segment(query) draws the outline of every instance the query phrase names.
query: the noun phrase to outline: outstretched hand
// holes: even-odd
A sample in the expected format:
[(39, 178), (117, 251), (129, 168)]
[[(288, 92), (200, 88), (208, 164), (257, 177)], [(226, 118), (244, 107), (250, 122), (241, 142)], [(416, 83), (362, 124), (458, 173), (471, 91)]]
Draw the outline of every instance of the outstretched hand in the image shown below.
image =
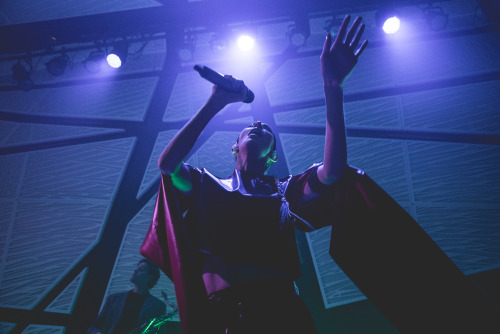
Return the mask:
[(321, 56), (321, 71), (325, 85), (337, 85), (342, 86), (356, 65), (359, 57), (366, 48), (368, 42), (366, 39), (356, 51), (356, 49), (365, 27), (361, 22), (361, 17), (357, 17), (348, 32), (347, 30), (350, 19), (349, 14), (343, 21), (333, 44), (331, 34), (327, 35), (323, 50)]

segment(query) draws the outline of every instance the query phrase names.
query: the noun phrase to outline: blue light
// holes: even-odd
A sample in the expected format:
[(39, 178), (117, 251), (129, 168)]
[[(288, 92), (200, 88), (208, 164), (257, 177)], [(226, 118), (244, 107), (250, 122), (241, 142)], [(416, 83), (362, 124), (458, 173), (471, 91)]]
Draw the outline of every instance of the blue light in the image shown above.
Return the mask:
[(245, 51), (249, 51), (250, 50), (254, 47), (255, 43), (255, 39), (248, 35), (243, 35), (239, 37), (237, 43), (240, 49)]
[(383, 31), (387, 34), (393, 34), (397, 32), (399, 30), (400, 26), (400, 20), (398, 17), (394, 16), (391, 17), (387, 19), (386, 19), (383, 25)]
[(122, 62), (119, 56), (115, 54), (112, 53), (108, 55), (106, 59), (109, 66), (113, 67), (114, 68), (119, 68), (122, 64)]

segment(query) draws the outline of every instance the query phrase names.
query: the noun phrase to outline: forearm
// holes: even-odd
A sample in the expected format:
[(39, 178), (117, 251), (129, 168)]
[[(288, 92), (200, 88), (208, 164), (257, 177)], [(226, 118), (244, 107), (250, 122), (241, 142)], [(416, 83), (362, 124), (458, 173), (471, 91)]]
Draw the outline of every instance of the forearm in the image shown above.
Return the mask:
[(224, 106), (224, 105), (209, 99), (209, 100), (188, 122), (176, 135), (170, 142), (164, 150), (159, 158), (158, 165), (162, 173), (166, 175), (170, 175), (174, 174), (178, 171), (184, 160), (191, 150), (202, 132), (209, 122)]
[(318, 168), (318, 177), (321, 182), (325, 184), (331, 184), (341, 177), (344, 170), (347, 164), (346, 134), (343, 105), (343, 86), (336, 84), (329, 84), (325, 83), (324, 88), (325, 93), (326, 111), (325, 142), (323, 165)]

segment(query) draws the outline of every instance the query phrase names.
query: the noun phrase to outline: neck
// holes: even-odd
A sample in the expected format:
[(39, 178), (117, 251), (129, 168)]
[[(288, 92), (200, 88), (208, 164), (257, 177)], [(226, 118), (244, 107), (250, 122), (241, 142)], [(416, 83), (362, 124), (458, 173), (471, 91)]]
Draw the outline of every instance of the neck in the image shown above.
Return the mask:
[(134, 285), (134, 287), (133, 292), (140, 295), (145, 295), (149, 294), (149, 289), (146, 287), (140, 287), (136, 285)]
[(247, 159), (245, 160), (241, 159), (237, 159), (236, 165), (236, 169), (242, 172), (253, 175), (258, 176), (264, 175), (266, 171), (265, 164), (266, 163), (262, 160), (264, 159), (254, 160)]

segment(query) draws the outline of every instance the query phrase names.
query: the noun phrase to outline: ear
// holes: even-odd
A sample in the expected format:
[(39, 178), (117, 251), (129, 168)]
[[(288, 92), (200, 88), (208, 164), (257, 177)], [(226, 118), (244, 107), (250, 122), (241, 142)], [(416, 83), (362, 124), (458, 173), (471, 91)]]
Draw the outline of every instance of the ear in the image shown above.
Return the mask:
[(274, 163), (278, 161), (278, 158), (276, 152), (275, 151), (268, 154), (268, 158)]
[(239, 152), (239, 148), (238, 143), (234, 143), (236, 144), (233, 144), (231, 151), (232, 154), (235, 154)]
[(276, 152), (272, 152), (267, 155), (266, 167), (266, 171), (270, 168), (273, 163), (277, 162), (278, 158), (277, 157)]

